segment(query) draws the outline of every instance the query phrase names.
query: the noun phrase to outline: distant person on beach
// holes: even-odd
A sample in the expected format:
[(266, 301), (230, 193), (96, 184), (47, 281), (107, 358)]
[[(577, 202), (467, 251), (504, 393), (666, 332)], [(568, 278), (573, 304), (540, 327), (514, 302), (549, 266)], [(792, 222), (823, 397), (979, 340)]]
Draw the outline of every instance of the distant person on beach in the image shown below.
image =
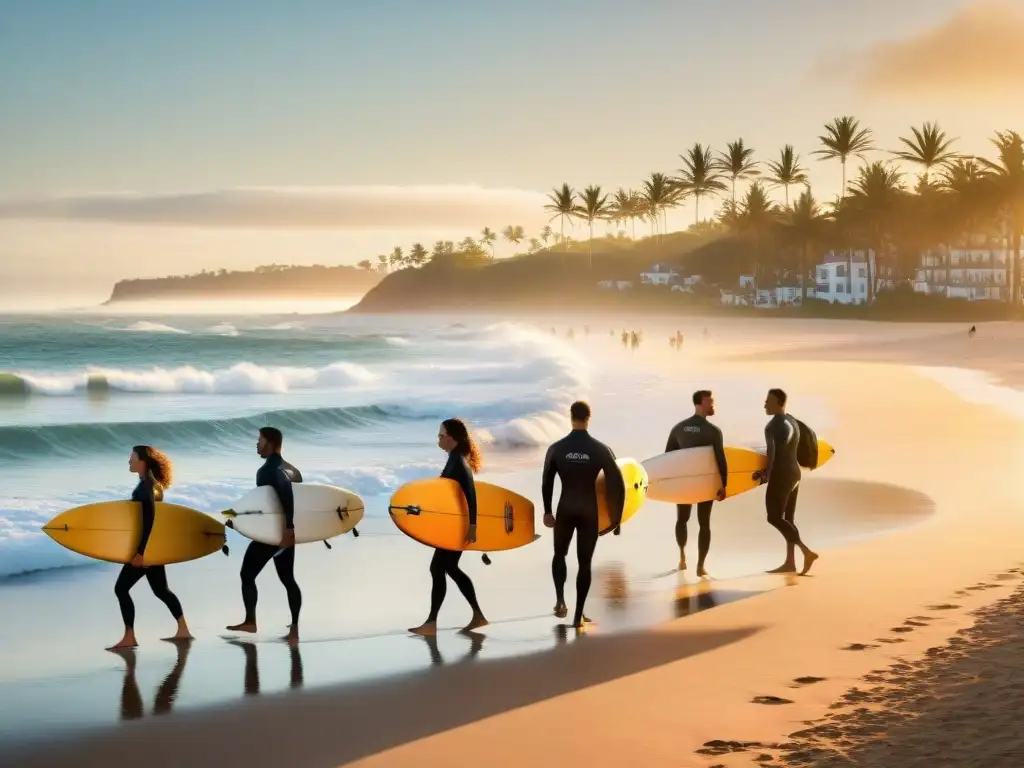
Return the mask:
[[(692, 396), (694, 415), (675, 425), (668, 436), (665, 452), (708, 446), (712, 447), (720, 477), (720, 486), (713, 499), (702, 501), (697, 504), (698, 534), (698, 556), (696, 574), (700, 578), (707, 575), (705, 564), (711, 542), (710, 519), (714, 500), (724, 501), (728, 479), (728, 469), (721, 430), (707, 420), (715, 414), (713, 393), (709, 390), (697, 390)], [(685, 552), (687, 541), (687, 528), (692, 509), (692, 504), (677, 504), (677, 519), (675, 529), (675, 536), (680, 555), (679, 570), (684, 572), (687, 567)]]
[(766, 414), (772, 417), (765, 428), (767, 456), (767, 467), (756, 474), (762, 484), (767, 483), (765, 502), (768, 522), (782, 534), (787, 543), (787, 557), (783, 565), (768, 573), (792, 573), (796, 571), (795, 560), (795, 549), (799, 547), (805, 560), (800, 574), (806, 574), (819, 556), (805, 545), (794, 522), (801, 472), (798, 460), (798, 448), (800, 440), (800, 429), (797, 421), (786, 413), (787, 394), (781, 389), (775, 388), (769, 390), (764, 406)]
[(636, 331), (632, 331), (630, 337), (630, 345), (633, 350), (637, 349), (640, 343), (639, 338)]
[(976, 327), (972, 325), (968, 333), (969, 338), (974, 338), (977, 332)]
[(627, 348), (629, 343), (629, 334), (624, 330), (621, 335), (621, 341), (623, 348)]
[[(567, 607), (564, 596), (564, 586), (567, 576), (566, 558), (574, 533), (576, 537), (578, 568), (576, 587), (576, 606), (572, 626), (581, 629), (589, 620), (583, 613), (592, 579), (591, 564), (599, 534), (596, 480), (603, 470), (606, 478), (607, 503), (613, 527), (617, 527), (621, 519), (625, 498), (625, 486), (612, 449), (589, 435), (590, 407), (586, 402), (576, 401), (570, 408), (571, 432), (550, 446), (545, 458), (542, 476), (542, 491), (545, 526), (554, 529), (554, 554), (552, 562), (552, 573), (556, 596), (554, 615), (559, 618), (567, 617)], [(556, 515), (551, 511), (555, 476), (561, 479), (561, 491)]]
[(131, 501), (139, 503), (141, 508), (141, 534), (134, 556), (129, 563), (124, 564), (116, 581), (114, 590), (118, 601), (124, 625), (124, 633), (122, 639), (108, 650), (138, 647), (134, 629), (135, 607), (129, 592), (142, 578), (146, 578), (154, 595), (164, 603), (177, 623), (177, 631), (171, 640), (183, 641), (192, 639), (180, 602), (168, 586), (165, 565), (146, 566), (145, 553), (156, 517), (156, 502), (162, 500), (164, 491), (172, 482), (172, 464), (167, 456), (151, 446), (141, 445), (133, 447), (129, 460), (129, 470), (138, 476), (139, 481), (131, 496)]
[(289, 642), (297, 642), (299, 638), (299, 616), (303, 597), (294, 575), (295, 551), (294, 498), (292, 483), (302, 481), (300, 472), (282, 458), (283, 434), (275, 427), (263, 427), (258, 431), (257, 454), (266, 460), (256, 474), (256, 487), (272, 487), (280, 502), (284, 516), (284, 531), (280, 545), (251, 541), (243, 558), (240, 575), (245, 617), (243, 623), (227, 626), (227, 630), (253, 633), (257, 631), (256, 609), (258, 598), (256, 579), (267, 564), (273, 560), (278, 577), (286, 590), (291, 617), (289, 631), (284, 639)]
[[(469, 523), (466, 540), (469, 545), (476, 541), (477, 503), (474, 475), (482, 467), (482, 456), (465, 423), (459, 418), (450, 418), (441, 423), (438, 433), (438, 446), (449, 455), (440, 477), (455, 480), (459, 485), (466, 499), (469, 513)], [(478, 603), (474, 585), (470, 578), (458, 565), (464, 552), (436, 548), (430, 566), (432, 585), (430, 610), (427, 619), (422, 625), (409, 629), (411, 633), (427, 636), (436, 634), (436, 628), (439, 612), (447, 593), (447, 578), (451, 578), (469, 604), (473, 612), (471, 620), (461, 631), (467, 633), (487, 625), (487, 621)]]

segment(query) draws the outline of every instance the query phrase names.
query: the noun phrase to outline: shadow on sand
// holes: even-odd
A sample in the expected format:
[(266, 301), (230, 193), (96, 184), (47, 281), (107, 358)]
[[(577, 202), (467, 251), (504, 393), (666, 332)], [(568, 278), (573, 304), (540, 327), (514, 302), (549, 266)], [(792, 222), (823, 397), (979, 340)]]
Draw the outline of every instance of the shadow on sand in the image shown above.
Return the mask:
[[(247, 697), (242, 702), (218, 709), (186, 712), (170, 718), (142, 719), (123, 727), (93, 732), (68, 741), (38, 745), (12, 757), (19, 768), (74, 766), (87, 767), (135, 763), (144, 752), (146, 768), (189, 765), (304, 766), (337, 766), (508, 711), (661, 666), (744, 639), (760, 631), (760, 626), (721, 631), (655, 631), (605, 636), (590, 634), (532, 655), (438, 666), (431, 647), (432, 666), (413, 674), (352, 685)], [(255, 652), (246, 649), (246, 689), (258, 690)], [(293, 657), (293, 664), (301, 669), (301, 662)]]

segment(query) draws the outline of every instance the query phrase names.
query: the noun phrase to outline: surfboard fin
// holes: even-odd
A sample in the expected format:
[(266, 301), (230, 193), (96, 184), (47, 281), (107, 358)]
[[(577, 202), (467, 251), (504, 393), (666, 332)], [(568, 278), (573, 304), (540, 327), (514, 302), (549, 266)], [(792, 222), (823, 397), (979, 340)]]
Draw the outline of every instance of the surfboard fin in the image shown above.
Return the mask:
[(360, 534), (356, 528), (353, 528), (352, 531), (351, 531), (354, 537), (359, 537)]
[(492, 561), (486, 553), (484, 553), (481, 558), (484, 565), (490, 565)]
[(222, 546), (221, 551), (225, 556), (229, 556), (229, 546), (226, 544)]
[(323, 542), (326, 548), (330, 550), (332, 547), (328, 541), (326, 540), (323, 541)]
[(225, 524), (225, 527), (233, 529), (233, 522), (230, 518)]

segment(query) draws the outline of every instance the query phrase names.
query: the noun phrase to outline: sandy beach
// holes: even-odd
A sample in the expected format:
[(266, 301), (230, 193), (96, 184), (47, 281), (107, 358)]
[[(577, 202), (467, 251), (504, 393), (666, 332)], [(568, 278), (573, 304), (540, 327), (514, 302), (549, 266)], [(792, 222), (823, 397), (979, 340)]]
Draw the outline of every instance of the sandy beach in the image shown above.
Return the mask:
[[(251, 648), (195, 645), (181, 679), (230, 678), (233, 698), (207, 696), (167, 714), (181, 660), (172, 648), (140, 649), (137, 666), (97, 652), (56, 676), (47, 665), (70, 640), (57, 634), (19, 652), (25, 695), (50, 673), (56, 690), (88, 701), (101, 688), (111, 721), (80, 725), (60, 739), (11, 740), (3, 747), (18, 766), (104, 765), (145, 756), (148, 765), (410, 766), (487, 764), (492, 766), (557, 765), (573, 759), (603, 765), (1003, 765), (1019, 764), (1009, 687), (1020, 658), (1015, 581), (1020, 577), (1021, 493), (1013, 478), (1023, 455), (1020, 422), (980, 397), (962, 396), (916, 367), (971, 368), (1012, 383), (1017, 373), (1000, 351), (1024, 347), (1024, 333), (1009, 325), (982, 326), (970, 346), (955, 328), (837, 323), (819, 327), (820, 340), (793, 323), (779, 323), (773, 354), (716, 363), (715, 375), (771, 381), (791, 392), (793, 414), (801, 416), (801, 395), (825, 404), (832, 422), (818, 432), (840, 449), (835, 461), (807, 479), (797, 523), (822, 556), (809, 578), (755, 575), (780, 559), (783, 545), (763, 522), (763, 492), (748, 493), (716, 512), (713, 581), (702, 586), (657, 576), (673, 559), (671, 507), (652, 504), (619, 537), (599, 546), (600, 574), (592, 591), (597, 627), (579, 638), (556, 628), (546, 613), (545, 551), (494, 565), (504, 585), (488, 599), (502, 605), (502, 617), (475, 639), (442, 632), (436, 647), (403, 635), (383, 609), (360, 638), (339, 633), (337, 619), (313, 624), (297, 658), (279, 643), (257, 641), (258, 668)], [(424, 555), (379, 531), (396, 554), (384, 594), (409, 607), (408, 584), (423, 584)], [(675, 416), (682, 418), (693, 373), (682, 359), (660, 353), (646, 361), (684, 388)], [(0, 593), (6, 609), (28, 611), (47, 587), (45, 580)], [(229, 577), (230, 567), (209, 558), (180, 578), (187, 584)], [(344, 601), (344, 611), (373, 614), (375, 606), (338, 588), (320, 597)], [(353, 542), (343, 542), (351, 573), (374, 567)], [(195, 626), (215, 634), (221, 616), (200, 606)], [(157, 623), (164, 617), (140, 595), (140, 622)], [(619, 454), (651, 455), (659, 448), (626, 441)], [(506, 476), (511, 487), (536, 485), (534, 471)], [(74, 642), (99, 646), (101, 632), (89, 626)], [(267, 579), (267, 611), (279, 611), (281, 599)], [(14, 629), (5, 621), (3, 647), (15, 647)], [(464, 608), (452, 597), (451, 626)], [(95, 592), (108, 573), (90, 575)], [(614, 585), (622, 582), (632, 598), (624, 601)], [(977, 722), (1001, 736), (986, 739)]]

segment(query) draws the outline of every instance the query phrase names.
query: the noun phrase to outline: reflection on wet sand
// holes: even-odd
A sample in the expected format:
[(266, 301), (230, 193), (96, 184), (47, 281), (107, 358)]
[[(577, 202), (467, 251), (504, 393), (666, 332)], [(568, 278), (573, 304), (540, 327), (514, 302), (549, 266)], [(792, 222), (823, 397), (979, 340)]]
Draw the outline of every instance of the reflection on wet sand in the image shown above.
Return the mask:
[[(470, 646), (468, 651), (457, 663), (468, 661), (476, 657), (482, 649), (486, 635), (473, 631), (455, 633), (459, 636), (468, 638), (470, 642)], [(444, 658), (440, 651), (436, 635), (415, 635), (422, 638), (427, 645), (431, 663), (433, 665), (442, 665), (446, 663)]]
[[(136, 677), (137, 656), (135, 648), (122, 648), (110, 651), (122, 658), (127, 663), (121, 692), (120, 711), (121, 720), (132, 720), (144, 717), (144, 705)], [(152, 715), (162, 715), (171, 713), (185, 667), (191, 642), (176, 642), (177, 656), (173, 667), (156, 691), (152, 708)]]
[[(236, 638), (230, 638), (226, 641), (231, 645), (241, 648), (245, 655), (245, 664), (243, 682), (244, 694), (254, 696), (260, 694), (260, 682), (258, 652), (258, 647), (255, 642)], [(300, 650), (298, 643), (288, 643), (290, 662), (290, 689), (295, 690), (301, 689), (304, 683), (304, 673)]]

